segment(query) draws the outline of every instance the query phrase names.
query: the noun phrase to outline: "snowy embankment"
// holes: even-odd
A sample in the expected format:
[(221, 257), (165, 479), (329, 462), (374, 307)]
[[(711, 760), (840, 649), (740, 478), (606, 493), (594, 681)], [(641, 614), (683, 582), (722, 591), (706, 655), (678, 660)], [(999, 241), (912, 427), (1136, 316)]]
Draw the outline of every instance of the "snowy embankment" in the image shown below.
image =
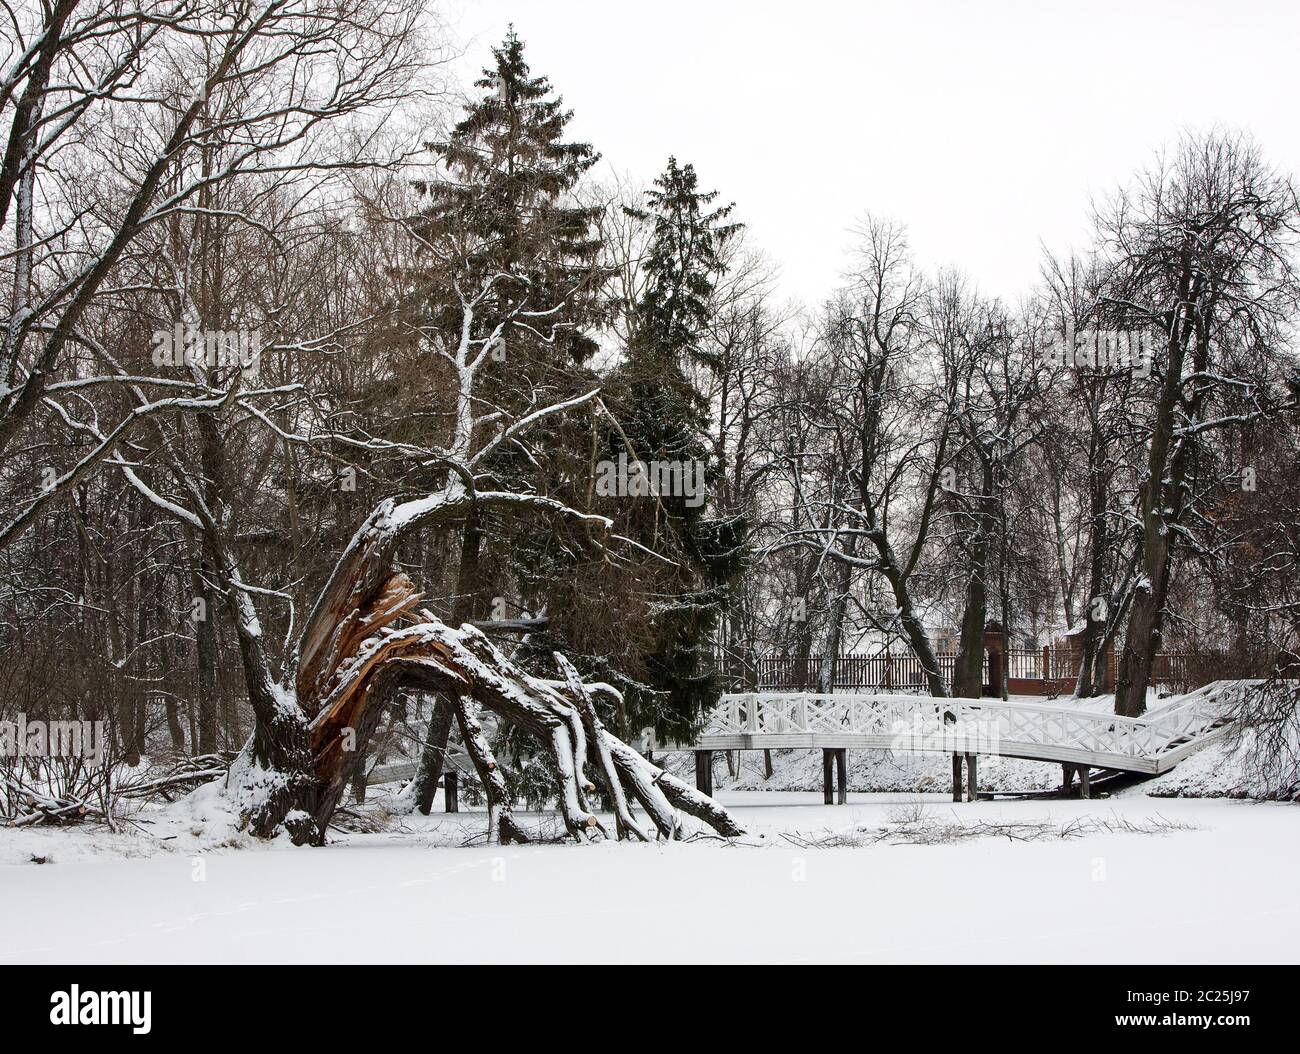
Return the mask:
[(1268, 786), (1248, 761), (1252, 745), (1252, 733), (1246, 732), (1239, 744), (1228, 740), (1217, 740), (1184, 760), (1174, 769), (1151, 781), (1145, 787), (1145, 792), (1154, 797), (1245, 798), (1265, 799), (1278, 796), (1274, 786)]
[[(109, 838), (86, 831), (0, 831), (0, 879), (9, 905), (0, 959), (9, 962), (400, 962), (966, 962), (1289, 962), (1300, 945), (1300, 907), (1294, 899), (1294, 875), (1300, 866), (1300, 810), (1287, 805), (1225, 801), (1153, 801), (1135, 789), (1105, 801), (945, 802), (940, 795), (852, 795), (847, 806), (825, 807), (811, 794), (722, 792), (749, 833), (738, 845), (699, 842), (448, 848), (483, 830), (483, 813), (435, 814), (382, 834), (344, 835), (322, 850), (246, 841), (200, 853), (182, 837), (163, 843), (139, 832)], [(920, 809), (942, 824), (983, 825), (1028, 822), (1065, 830), (1072, 822), (1170, 824), (1167, 833), (1137, 834), (1115, 830), (1021, 842), (997, 835), (935, 845), (876, 844), (854, 849), (798, 848), (781, 836), (882, 830)], [(17, 858), (43, 848), (54, 860), (41, 867)]]

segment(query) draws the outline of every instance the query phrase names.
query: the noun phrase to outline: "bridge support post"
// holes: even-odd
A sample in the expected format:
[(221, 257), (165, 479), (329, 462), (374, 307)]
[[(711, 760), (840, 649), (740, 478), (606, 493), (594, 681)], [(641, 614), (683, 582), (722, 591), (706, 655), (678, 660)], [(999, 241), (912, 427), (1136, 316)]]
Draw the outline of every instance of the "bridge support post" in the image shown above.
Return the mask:
[(823, 784), (824, 804), (832, 805), (834, 801), (832, 783), (833, 750), (829, 748), (823, 748)]
[(973, 802), (978, 800), (977, 774), (977, 755), (972, 753), (965, 754), (967, 773), (967, 801)]
[(454, 771), (446, 771), (443, 775), (445, 811), (449, 813), (458, 813), (458, 773)]
[(1062, 764), (1062, 784), (1061, 789), (1063, 795), (1069, 796), (1071, 792), (1074, 773), (1074, 767), (1068, 764)]
[(1080, 790), (1081, 798), (1086, 799), (1090, 799), (1090, 777), (1089, 766), (1085, 765), (1080, 765), (1078, 770), (1080, 781)]
[(713, 792), (712, 779), (712, 751), (704, 750), (698, 750), (694, 752), (695, 758), (695, 767), (696, 787), (701, 793), (712, 796)]
[(953, 751), (952, 758), (952, 796), (954, 802), (962, 802), (962, 754)]
[(838, 804), (843, 805), (847, 803), (847, 748), (840, 748), (835, 751), (837, 794)]

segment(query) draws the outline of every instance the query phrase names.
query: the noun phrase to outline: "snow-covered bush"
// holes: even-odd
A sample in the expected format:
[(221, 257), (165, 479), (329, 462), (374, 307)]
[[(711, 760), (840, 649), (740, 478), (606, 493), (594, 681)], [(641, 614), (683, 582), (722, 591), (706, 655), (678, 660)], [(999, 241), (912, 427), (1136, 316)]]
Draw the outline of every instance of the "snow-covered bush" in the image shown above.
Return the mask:
[(1300, 800), (1300, 680), (1293, 675), (1299, 671), (1292, 669), (1290, 678), (1277, 675), (1245, 692), (1236, 710), (1237, 727), (1234, 734), (1233, 747), (1241, 762), (1244, 781), (1249, 796), (1275, 800)]

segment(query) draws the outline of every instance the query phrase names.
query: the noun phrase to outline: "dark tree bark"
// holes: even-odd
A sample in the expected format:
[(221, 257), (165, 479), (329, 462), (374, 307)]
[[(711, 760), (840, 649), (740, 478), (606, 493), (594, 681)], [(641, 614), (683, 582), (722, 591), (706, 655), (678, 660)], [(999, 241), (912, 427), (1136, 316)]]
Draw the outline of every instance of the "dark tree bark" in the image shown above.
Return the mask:
[[(432, 709), (413, 789), (415, 806), (421, 814), (429, 815), (442, 773), (451, 731), (455, 719), (454, 704), (439, 696), (433, 696)], [(483, 612), (481, 563), (483, 540), (482, 520), (480, 511), (473, 507), (467, 515), (462, 535), (455, 598), (453, 604), (452, 625), (459, 625)]]
[(416, 807), (421, 814), (429, 815), (443, 769), (453, 721), (453, 709), (446, 700), (434, 695), (431, 699), (431, 710), (424, 742), (412, 792)]
[(953, 684), (953, 696), (979, 699), (983, 693), (984, 632), (987, 621), (987, 584), (990, 549), (990, 531), (988, 507), (993, 501), (993, 462), (984, 458), (982, 468), (982, 492), (974, 497), (977, 507), (971, 515), (974, 520), (968, 560), (968, 573), (960, 632), (958, 654), (955, 661)]
[[(1146, 474), (1141, 493), (1141, 518), (1140, 575), (1133, 597), (1128, 628), (1120, 658), (1116, 688), (1116, 714), (1138, 717), (1146, 710), (1146, 696), (1151, 680), (1155, 656), (1160, 647), (1174, 546), (1173, 528), (1182, 521), (1189, 446), (1179, 442), (1171, 457), (1176, 419), (1181, 409), (1187, 420), (1195, 420), (1202, 395), (1192, 395), (1192, 404), (1183, 406), (1183, 366), (1195, 324), (1193, 303), (1198, 300), (1200, 280), (1194, 276), (1188, 260), (1179, 281), (1179, 305), (1170, 318), (1165, 346), (1167, 359), (1151, 436)], [(1198, 344), (1198, 360), (1209, 354), (1202, 339)]]

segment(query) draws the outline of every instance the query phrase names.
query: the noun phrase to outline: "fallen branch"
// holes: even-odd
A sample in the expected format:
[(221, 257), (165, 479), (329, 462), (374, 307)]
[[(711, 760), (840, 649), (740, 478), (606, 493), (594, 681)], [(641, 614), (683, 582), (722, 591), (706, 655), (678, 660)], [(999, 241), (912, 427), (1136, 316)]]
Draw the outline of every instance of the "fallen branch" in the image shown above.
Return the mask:
[(812, 835), (795, 832), (781, 832), (782, 839), (802, 849), (839, 848), (858, 848), (882, 844), (897, 845), (944, 845), (980, 838), (999, 837), (1015, 842), (1027, 842), (1077, 839), (1092, 834), (1123, 833), (1158, 835), (1199, 829), (1195, 825), (1159, 817), (1138, 822), (1117, 816), (1111, 818), (1087, 817), (1073, 819), (1063, 824), (1038, 821), (1016, 821), (1000, 822), (984, 820), (969, 824), (944, 821), (928, 814), (919, 818), (909, 817), (878, 827), (861, 826), (840, 831), (826, 831)]
[(25, 827), (42, 823), (63, 826), (88, 820), (93, 820), (108, 823), (109, 819), (104, 812), (80, 799), (53, 797), (40, 793), (13, 775), (4, 772), (3, 778), (9, 790), (27, 811), (15, 816), (8, 821), (8, 827)]
[(127, 798), (147, 799), (160, 794), (168, 801), (172, 800), (171, 790), (189, 789), (225, 776), (230, 763), (219, 755), (205, 755), (180, 760), (164, 776), (121, 785), (117, 789), (117, 795)]

